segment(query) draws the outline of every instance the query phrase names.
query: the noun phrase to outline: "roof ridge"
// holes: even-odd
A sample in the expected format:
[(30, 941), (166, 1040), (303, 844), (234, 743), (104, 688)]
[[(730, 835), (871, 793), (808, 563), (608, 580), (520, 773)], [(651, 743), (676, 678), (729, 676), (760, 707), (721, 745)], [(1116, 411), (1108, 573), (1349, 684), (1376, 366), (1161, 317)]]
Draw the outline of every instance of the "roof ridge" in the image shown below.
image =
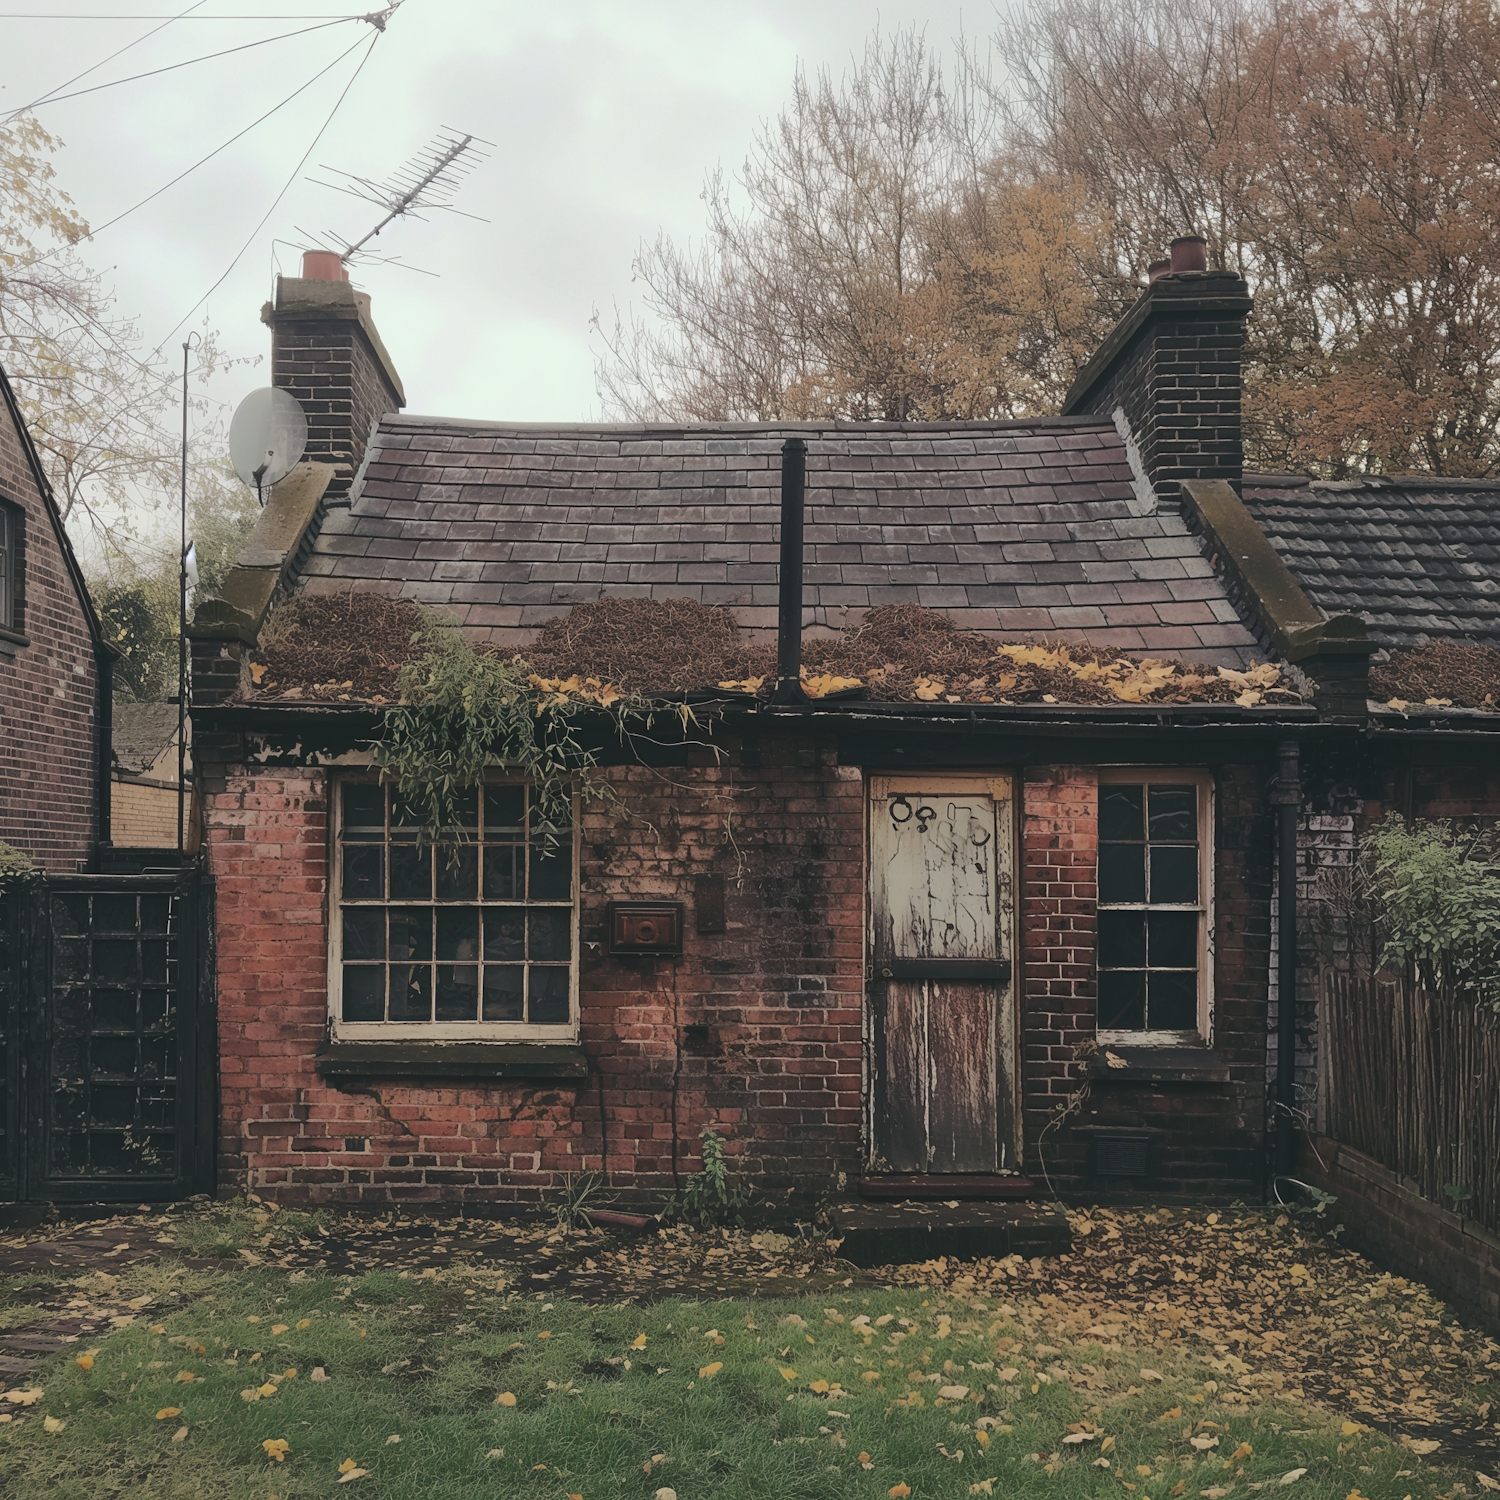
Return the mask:
[(403, 412), (384, 413), (380, 427), (436, 427), (535, 434), (548, 433), (603, 435), (634, 435), (734, 433), (823, 432), (851, 434), (913, 432), (922, 433), (1100, 429), (1114, 432), (1112, 421), (1092, 416), (922, 422), (855, 421), (837, 418), (829, 421), (600, 423), (560, 422), (508, 422)]

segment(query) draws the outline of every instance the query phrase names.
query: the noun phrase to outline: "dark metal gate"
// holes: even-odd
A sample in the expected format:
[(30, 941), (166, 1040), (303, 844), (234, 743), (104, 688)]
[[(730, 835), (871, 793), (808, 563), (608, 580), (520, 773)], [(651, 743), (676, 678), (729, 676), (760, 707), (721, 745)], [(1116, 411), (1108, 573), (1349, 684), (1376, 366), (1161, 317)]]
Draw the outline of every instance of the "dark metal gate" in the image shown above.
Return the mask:
[(216, 1051), (210, 945), (211, 887), (196, 870), (161, 876), (51, 876), (0, 883), (0, 1201), (76, 1203), (162, 1201), (213, 1191), (216, 1106)]

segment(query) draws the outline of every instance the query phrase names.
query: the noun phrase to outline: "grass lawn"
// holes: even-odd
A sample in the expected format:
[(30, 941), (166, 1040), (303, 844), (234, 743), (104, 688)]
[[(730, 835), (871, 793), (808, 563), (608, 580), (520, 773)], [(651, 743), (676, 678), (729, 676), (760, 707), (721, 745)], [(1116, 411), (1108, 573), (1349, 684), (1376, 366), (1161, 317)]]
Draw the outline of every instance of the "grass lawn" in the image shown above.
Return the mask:
[(190, 1262), (165, 1254), (109, 1273), (0, 1279), (0, 1320), (15, 1325), (29, 1302), (81, 1310), (113, 1328), (54, 1357), (0, 1406), (0, 1493), (8, 1500), (198, 1497), (268, 1500), (339, 1493), (419, 1500), (499, 1497), (676, 1500), (1000, 1496), (1236, 1497), (1264, 1489), (1288, 1500), (1416, 1500), (1481, 1492), (1475, 1467), (1452, 1467), (1337, 1413), (1235, 1380), (1244, 1362), (1116, 1329), (1079, 1332), (1063, 1298), (1022, 1288), (854, 1283), (800, 1295), (594, 1303), (519, 1290), (515, 1267), (473, 1260), (439, 1269), (343, 1273), (247, 1263), (221, 1213), (179, 1223), (175, 1238)]

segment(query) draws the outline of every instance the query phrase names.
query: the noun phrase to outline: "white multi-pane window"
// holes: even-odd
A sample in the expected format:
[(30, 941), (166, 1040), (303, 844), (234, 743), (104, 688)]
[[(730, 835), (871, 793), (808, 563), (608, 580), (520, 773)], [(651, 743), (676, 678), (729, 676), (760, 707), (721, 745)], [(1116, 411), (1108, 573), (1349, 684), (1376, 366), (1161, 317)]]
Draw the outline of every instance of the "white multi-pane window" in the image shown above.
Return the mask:
[(563, 1039), (577, 1035), (575, 830), (565, 830), (548, 840), (539, 824), (535, 793), (517, 782), (492, 782), (470, 792), (459, 801), (457, 842), (425, 847), (418, 835), (418, 821), (392, 787), (371, 779), (342, 778), (336, 785), (335, 911), (330, 943), (330, 1005), (335, 1034), (346, 1039), (425, 1038)]
[(1180, 1042), (1206, 1040), (1209, 1036), (1211, 991), (1211, 872), (1212, 788), (1208, 776), (1195, 772), (1120, 770), (1100, 773), (1098, 825), (1098, 1030), (1102, 1040)]

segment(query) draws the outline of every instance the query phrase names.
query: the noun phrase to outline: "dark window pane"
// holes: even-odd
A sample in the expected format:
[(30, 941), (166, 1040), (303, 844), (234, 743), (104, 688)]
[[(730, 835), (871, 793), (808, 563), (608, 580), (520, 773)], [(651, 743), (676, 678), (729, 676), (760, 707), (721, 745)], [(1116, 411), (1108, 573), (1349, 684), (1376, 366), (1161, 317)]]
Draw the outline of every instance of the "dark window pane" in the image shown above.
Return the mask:
[(389, 911), (389, 955), (394, 960), (413, 960), (424, 961), (431, 958), (432, 911), (429, 907), (412, 909), (393, 909)]
[(1196, 968), (1198, 960), (1198, 931), (1199, 919), (1196, 913), (1156, 913), (1151, 914), (1149, 920), (1149, 963), (1154, 968)]
[(484, 817), (487, 838), (501, 830), (519, 831), (523, 827), (525, 806), (524, 787), (510, 785), (490, 785), (484, 789)]
[(469, 788), (456, 791), (453, 796), (453, 826), (466, 830), (474, 830), (478, 828), (479, 801), (477, 788)]
[(378, 783), (344, 782), (342, 789), (342, 813), (341, 830), (345, 838), (384, 838), (384, 788)]
[(426, 810), (418, 802), (403, 795), (393, 786), (391, 792), (391, 828), (417, 829), (426, 822)]
[(419, 849), (413, 844), (393, 844), (391, 848), (390, 895), (392, 900), (411, 899), (430, 900), (432, 896), (432, 852), (430, 848)]
[(482, 1019), (486, 1021), (520, 1021), (524, 1019), (523, 991), (523, 968), (519, 966), (502, 966), (486, 965), (484, 969)]
[(1146, 963), (1145, 914), (1141, 912), (1120, 912), (1100, 911), (1098, 919), (1098, 962), (1101, 968), (1143, 968)]
[(52, 906), (52, 925), (55, 934), (86, 935), (90, 930), (87, 895), (81, 894), (54, 895)]
[(95, 897), (93, 906), (94, 930), (98, 932), (135, 933), (137, 913), (136, 897), (132, 895), (101, 895)]
[(572, 801), (570, 796), (548, 798), (544, 803), (539, 789), (533, 785), (530, 789), (529, 804), (531, 831), (533, 839), (547, 825), (550, 816), (550, 826), (556, 830), (565, 832), (571, 828)]
[(384, 1019), (385, 969), (378, 965), (346, 965), (342, 972), (342, 1019), (347, 1022), (376, 1022)]
[(1144, 859), (1144, 845), (1115, 844), (1099, 846), (1099, 878), (1098, 899), (1100, 903), (1141, 902), (1145, 900)]
[(571, 958), (571, 911), (559, 909), (530, 911), (528, 918), (529, 934), (529, 958), (533, 960), (557, 960), (566, 961)]
[(1198, 852), (1196, 846), (1169, 846), (1151, 847), (1151, 899), (1152, 903), (1196, 904), (1198, 900)]
[(140, 899), (140, 915), (141, 931), (148, 933), (169, 933), (172, 901), (172, 897), (143, 895)]
[(94, 1074), (133, 1076), (136, 1069), (136, 1039), (132, 1036), (96, 1036), (91, 1039), (90, 1053)]
[(345, 960), (377, 960), (385, 958), (385, 914), (380, 908), (370, 909), (346, 909), (343, 913), (342, 940), (342, 955)]
[(1138, 785), (1121, 785), (1101, 784), (1099, 791), (1099, 838), (1104, 841), (1141, 841), (1144, 836), (1143, 813), (1143, 787)]
[(383, 895), (384, 848), (380, 845), (345, 845), (342, 851), (343, 878), (342, 894), (345, 899), (381, 899)]
[(477, 1019), (478, 1005), (478, 969), (476, 965), (449, 965), (439, 964), (437, 968), (436, 1019), (440, 1022), (472, 1022)]
[(1098, 1025), (1101, 1030), (1141, 1030), (1145, 1024), (1145, 974), (1141, 971), (1119, 970), (1103, 970), (1099, 975)]
[(53, 946), (53, 983), (87, 980), (89, 972), (89, 944), (87, 939), (77, 938), (55, 938)]
[(476, 900), (479, 850), (475, 844), (455, 846), (436, 849), (436, 873), (437, 899), (441, 901), (459, 901), (472, 902)]
[(1152, 785), (1149, 790), (1149, 836), (1152, 841), (1196, 841), (1196, 787)]
[(525, 913), (522, 908), (489, 908), (483, 912), (484, 957), (488, 962), (524, 959)]
[(479, 957), (479, 912), (477, 908), (438, 910), (437, 915), (437, 938), (436, 955), (439, 961), (477, 961)]
[(529, 1021), (536, 1025), (566, 1024), (569, 1020), (570, 1000), (570, 970), (565, 967), (533, 967), (529, 967)]
[(1152, 971), (1149, 975), (1149, 1025), (1152, 1030), (1184, 1031), (1193, 1030), (1197, 1024), (1197, 977), (1194, 971)]
[(541, 847), (533, 845), (531, 852), (529, 899), (534, 901), (569, 900), (572, 895), (572, 856), (571, 843), (567, 839), (548, 855)]
[(390, 971), (390, 996), (389, 1019), (394, 1022), (427, 1022), (431, 1020), (431, 967), (427, 965), (393, 966)]
[(524, 845), (486, 846), (483, 856), (483, 895), (485, 900), (524, 900)]

